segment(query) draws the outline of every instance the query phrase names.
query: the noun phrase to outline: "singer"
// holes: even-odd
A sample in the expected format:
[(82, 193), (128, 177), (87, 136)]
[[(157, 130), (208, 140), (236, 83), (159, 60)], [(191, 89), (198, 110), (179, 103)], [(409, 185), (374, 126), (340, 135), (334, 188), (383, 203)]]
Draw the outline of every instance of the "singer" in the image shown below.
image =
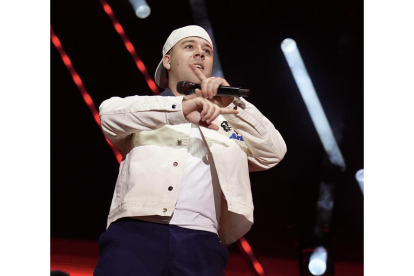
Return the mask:
[[(218, 86), (230, 86), (225, 79), (212, 77), (213, 61), (213, 46), (209, 35), (202, 27), (192, 25), (174, 30), (165, 42), (162, 59), (155, 73), (155, 81), (164, 91), (158, 96), (132, 96), (124, 98), (113, 97), (103, 102), (100, 107), (101, 127), (106, 137), (121, 151), (123, 158), (120, 167), (107, 222), (107, 229), (99, 238), (100, 257), (94, 272), (95, 276), (139, 275), (144, 276), (192, 276), (196, 275), (213, 276), (224, 275), (228, 259), (228, 251), (226, 247), (247, 233), (253, 224), (253, 204), (248, 172), (270, 169), (282, 160), (286, 152), (285, 142), (273, 125), (257, 108), (241, 97), (216, 96)], [(196, 93), (185, 97), (177, 91), (177, 84), (180, 80), (200, 84), (202, 89), (196, 89)]]

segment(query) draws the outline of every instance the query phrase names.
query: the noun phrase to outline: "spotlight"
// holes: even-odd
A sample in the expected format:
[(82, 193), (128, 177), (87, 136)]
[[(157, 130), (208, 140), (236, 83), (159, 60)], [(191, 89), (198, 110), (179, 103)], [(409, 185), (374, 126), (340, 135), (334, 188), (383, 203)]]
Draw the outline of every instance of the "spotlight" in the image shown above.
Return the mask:
[(364, 169), (359, 169), (361, 170), (358, 170), (355, 176), (358, 183), (363, 194), (364, 192)]
[(326, 249), (322, 246), (320, 246), (315, 249), (313, 253), (311, 254), (309, 263), (308, 268), (312, 275), (313, 275), (317, 276), (322, 275), (326, 272), (327, 266), (327, 253)]
[(133, 7), (136, 14), (140, 19), (143, 19), (149, 16), (151, 12), (151, 10), (146, 1), (144, 0), (129, 0), (129, 1)]
[(281, 42), (281, 48), (283, 52), (301, 94), (306, 105), (324, 148), (328, 155), (330, 161), (334, 164), (338, 166), (344, 171), (346, 166), (343, 158), (335, 139), (328, 121), (322, 107), (302, 59), (295, 41), (293, 39), (287, 38)]

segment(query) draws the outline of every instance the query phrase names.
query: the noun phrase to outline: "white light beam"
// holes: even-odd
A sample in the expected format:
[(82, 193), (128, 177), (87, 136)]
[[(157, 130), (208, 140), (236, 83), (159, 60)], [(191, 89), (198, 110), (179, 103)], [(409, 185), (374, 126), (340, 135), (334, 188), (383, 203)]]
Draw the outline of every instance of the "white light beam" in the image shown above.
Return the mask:
[(316, 276), (322, 275), (326, 272), (327, 264), (327, 253), (326, 249), (322, 246), (316, 248), (310, 257), (308, 268), (311, 273)]
[(144, 0), (129, 0), (129, 1), (133, 7), (136, 14), (140, 19), (143, 19), (149, 16), (151, 12), (151, 10), (146, 1)]
[(358, 183), (362, 192), (363, 195), (364, 193), (364, 169), (359, 169), (361, 170), (358, 170), (355, 176)]
[(308, 74), (298, 49), (296, 43), (293, 39), (287, 38), (281, 44), (281, 48), (287, 61), (297, 85), (306, 105), (324, 148), (328, 155), (328, 157), (332, 163), (338, 166), (344, 171), (346, 167), (345, 162), (335, 139), (328, 121), (319, 100), (311, 80)]

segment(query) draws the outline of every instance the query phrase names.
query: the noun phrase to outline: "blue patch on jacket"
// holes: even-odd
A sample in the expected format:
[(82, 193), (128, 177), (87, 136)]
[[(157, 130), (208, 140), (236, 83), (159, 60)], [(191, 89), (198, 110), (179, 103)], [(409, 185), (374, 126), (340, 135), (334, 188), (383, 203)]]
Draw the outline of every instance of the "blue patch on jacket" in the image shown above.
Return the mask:
[(240, 135), (236, 135), (238, 134), (234, 133), (228, 138), (231, 139), (235, 139), (240, 141), (244, 141), (243, 137)]

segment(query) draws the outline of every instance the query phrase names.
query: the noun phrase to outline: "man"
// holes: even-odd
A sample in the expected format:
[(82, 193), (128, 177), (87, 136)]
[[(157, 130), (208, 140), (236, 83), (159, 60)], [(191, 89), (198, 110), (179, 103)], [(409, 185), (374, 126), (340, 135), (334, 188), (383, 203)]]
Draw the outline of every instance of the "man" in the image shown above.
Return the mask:
[[(151, 276), (166, 275), (224, 275), (228, 257), (228, 251), (225, 246), (234, 242), (248, 232), (253, 222), (253, 205), (248, 172), (268, 169), (280, 162), (286, 153), (286, 146), (278, 131), (253, 105), (241, 98), (215, 96), (220, 85), (229, 86), (225, 79), (211, 77), (213, 65), (213, 45), (207, 32), (199, 26), (186, 26), (172, 32), (163, 47), (163, 57), (156, 71), (155, 80), (165, 91), (159, 96), (133, 96), (124, 98), (114, 97), (103, 102), (100, 107), (101, 124), (105, 135), (121, 152), (123, 156), (108, 219), (108, 229), (99, 239), (100, 258), (93, 275), (146, 275)], [(177, 92), (176, 84), (184, 80), (201, 84), (201, 90), (197, 89), (195, 94), (185, 97)]]

